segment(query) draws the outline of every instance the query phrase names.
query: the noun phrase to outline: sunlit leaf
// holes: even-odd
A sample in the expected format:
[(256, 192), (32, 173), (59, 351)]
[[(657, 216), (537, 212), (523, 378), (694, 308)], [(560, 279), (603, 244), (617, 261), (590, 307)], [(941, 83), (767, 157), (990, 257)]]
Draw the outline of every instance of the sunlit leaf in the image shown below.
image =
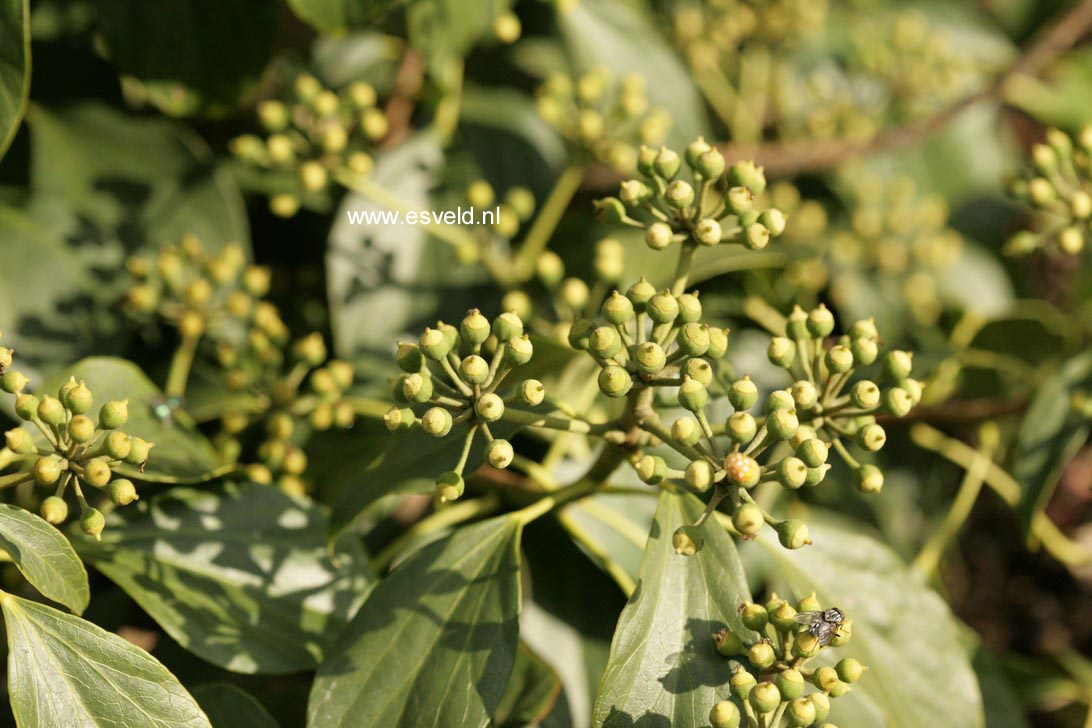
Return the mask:
[(3, 0), (0, 4), (0, 158), (11, 143), (27, 109), (30, 83), (30, 15), (29, 0)]
[(56, 528), (37, 516), (21, 508), (0, 503), (0, 547), (28, 581), (45, 597), (66, 606), (77, 614), (82, 613), (89, 601), (90, 594), (86, 570), (70, 543)]

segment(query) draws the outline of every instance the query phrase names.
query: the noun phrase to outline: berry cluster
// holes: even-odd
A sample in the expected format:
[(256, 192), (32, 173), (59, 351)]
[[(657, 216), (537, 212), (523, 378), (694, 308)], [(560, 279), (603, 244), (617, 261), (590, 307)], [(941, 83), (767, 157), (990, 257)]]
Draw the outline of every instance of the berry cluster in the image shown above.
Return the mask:
[(665, 109), (649, 108), (645, 79), (637, 75), (629, 75), (619, 79), (607, 68), (597, 68), (574, 79), (560, 73), (551, 75), (537, 90), (537, 106), (539, 114), (546, 122), (553, 126), (578, 154), (591, 160), (607, 164), (624, 173), (632, 172), (637, 162), (636, 144), (660, 144), (671, 126), (671, 117)]
[(71, 489), (81, 509), (80, 528), (97, 539), (106, 525), (103, 513), (88, 503), (82, 486), (88, 485), (103, 492), (108, 499), (118, 506), (127, 505), (138, 498), (133, 481), (115, 477), (115, 469), (123, 463), (143, 469), (154, 444), (120, 430), (128, 422), (128, 401), (110, 401), (101, 406), (94, 420), (88, 415), (93, 405), (93, 395), (85, 383), (72, 378), (61, 387), (55, 396), (44, 394), (39, 397), (24, 391), (30, 382), (20, 371), (11, 368), (12, 350), (0, 347), (0, 390), (15, 396), (14, 410), (19, 417), (38, 432), (25, 427), (17, 427), (5, 432), (5, 445), (24, 469), (0, 478), (0, 488), (32, 482), (54, 491), (40, 502), (39, 512), (48, 523), (58, 525), (67, 521), (69, 510), (65, 495)]
[[(534, 350), (520, 317), (513, 313), (502, 313), (491, 322), (476, 309), (472, 309), (457, 327), (439, 321), (434, 328), (426, 328), (417, 343), (398, 343), (396, 355), (397, 363), (404, 373), (392, 382), (393, 397), (399, 404), (389, 409), (384, 419), (390, 432), (403, 432), (417, 427), (433, 437), (447, 437), (456, 425), (467, 424), (467, 431), (461, 458), (453, 469), (442, 474), (436, 481), (437, 496), (442, 501), (450, 501), (462, 495), (464, 486), (463, 473), (476, 434), (480, 431), (488, 443), (484, 460), (494, 468), (508, 468), (516, 454), (507, 440), (493, 436), (489, 425), (502, 419), (531, 425), (538, 417), (512, 405), (537, 406), (545, 400), (545, 390), (541, 382), (532, 378), (519, 382), (508, 396), (502, 397), (497, 390), (512, 371), (530, 361)], [(425, 409), (419, 416), (415, 406)]]
[[(637, 167), (643, 179), (629, 179), (621, 183), (618, 197), (609, 197), (596, 202), (597, 215), (605, 222), (622, 224), (643, 229), (646, 243), (654, 250), (665, 250), (676, 243), (690, 251), (700, 246), (712, 246), (724, 243), (740, 243), (753, 250), (764, 248), (771, 238), (781, 235), (786, 225), (786, 217), (777, 208), (759, 209), (755, 199), (765, 191), (766, 181), (762, 168), (751, 162), (738, 162), (729, 166), (722, 154), (700, 137), (689, 145), (683, 156), (663, 146), (657, 150), (642, 146)], [(685, 160), (689, 181), (680, 175)]]
[(338, 172), (345, 169), (356, 175), (369, 175), (375, 165), (368, 150), (388, 133), (388, 121), (383, 111), (377, 107), (377, 93), (369, 83), (355, 82), (337, 91), (327, 88), (312, 75), (301, 73), (286, 87), (285, 99), (264, 101), (258, 105), (259, 120), (266, 136), (247, 134), (233, 139), (231, 147), (232, 153), (243, 162), (265, 172), (278, 189), (270, 198), (270, 208), (277, 215), (290, 218), (300, 209), (302, 202), (330, 189)]
[(1022, 255), (1041, 249), (1060, 252), (1074, 257), (1085, 249), (1092, 219), (1092, 126), (1087, 126), (1074, 138), (1057, 129), (1049, 129), (1044, 143), (1036, 144), (1031, 151), (1031, 166), (1022, 176), (1011, 183), (1010, 190), (1013, 196), (1029, 205), (1035, 212), (1031, 230), (1021, 231), (1009, 240), (1005, 250), (1011, 254)]
[[(824, 613), (813, 593), (794, 606), (774, 595), (765, 605), (748, 603), (740, 606), (739, 610), (744, 626), (760, 635), (756, 641), (748, 641), (725, 627), (713, 635), (716, 649), (722, 656), (735, 660), (736, 668), (728, 687), (734, 699), (718, 702), (710, 711), (710, 722), (714, 728), (737, 728), (742, 725), (780, 726), (784, 724), (793, 728), (812, 726), (836, 728), (827, 721), (831, 708), (830, 701), (846, 694), (854, 683), (862, 678), (867, 668), (853, 658), (844, 658), (833, 666), (808, 667), (807, 663), (830, 647), (840, 647), (850, 642), (853, 624), (848, 620), (841, 621), (827, 640), (815, 635), (816, 630), (796, 618), (803, 613)], [(832, 609), (841, 619), (841, 611)]]

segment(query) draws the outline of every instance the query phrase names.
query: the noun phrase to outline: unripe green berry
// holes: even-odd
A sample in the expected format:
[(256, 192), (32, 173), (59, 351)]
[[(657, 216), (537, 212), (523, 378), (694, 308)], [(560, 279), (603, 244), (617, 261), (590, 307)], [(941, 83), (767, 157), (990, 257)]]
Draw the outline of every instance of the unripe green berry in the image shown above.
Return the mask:
[(811, 543), (809, 527), (802, 521), (795, 519), (788, 519), (783, 521), (775, 526), (780, 542), (783, 547), (791, 550), (795, 550)]
[(815, 467), (809, 467), (808, 472), (808, 476), (805, 484), (808, 486), (815, 486), (822, 482), (831, 468), (830, 464), (825, 464)]
[(851, 658), (844, 658), (836, 664), (835, 669), (839, 677), (843, 682), (851, 684), (860, 680), (867, 668), (855, 659)]
[(690, 525), (685, 525), (680, 527), (673, 533), (672, 542), (675, 553), (682, 556), (692, 556), (702, 549), (704, 542), (704, 538), (701, 527)]
[(722, 357), (727, 353), (729, 342), (729, 329), (709, 327), (707, 330), (710, 343), (705, 355), (712, 359), (718, 359)]
[(728, 171), (728, 181), (730, 185), (747, 187), (757, 196), (762, 194), (767, 186), (763, 168), (758, 166), (752, 161), (740, 161), (731, 165)]
[(868, 366), (875, 362), (879, 354), (879, 346), (875, 340), (871, 339), (852, 339), (850, 345), (850, 349), (857, 363), (863, 366)]
[(139, 498), (138, 494), (133, 483), (127, 479), (117, 479), (108, 484), (107, 493), (111, 501), (117, 505), (122, 506), (128, 505)]
[[(760, 714), (769, 713), (777, 709), (781, 702), (781, 696), (780, 692), (774, 683), (768, 682), (763, 682), (756, 685), (748, 697), (748, 700), (754, 709)], [(772, 661), (773, 652), (772, 647), (766, 646), (770, 649)]]
[(883, 370), (886, 376), (893, 380), (899, 380), (909, 377), (912, 369), (912, 353), (899, 350), (892, 350), (884, 357)]
[(749, 672), (740, 666), (733, 675), (729, 683), (730, 691), (737, 699), (744, 700), (747, 698), (757, 684), (756, 678)]
[(639, 281), (633, 284), (627, 292), (626, 295), (633, 305), (635, 311), (639, 312), (643, 312), (647, 303), (657, 292), (655, 288), (649, 283), (644, 276)]
[(37, 416), (45, 423), (53, 427), (59, 427), (65, 424), (67, 417), (67, 413), (63, 405), (58, 399), (48, 395), (44, 395), (39, 403)]
[(758, 392), (757, 386), (752, 382), (748, 376), (744, 376), (744, 378), (736, 381), (729, 387), (728, 396), (729, 401), (734, 408), (739, 411), (748, 410), (757, 402)]
[(816, 722), (824, 721), (829, 716), (830, 710), (830, 705), (829, 698), (825, 693), (817, 692), (807, 696), (807, 699), (814, 705), (816, 712)]
[(81, 530), (86, 534), (93, 537), (97, 540), (101, 539), (101, 534), (105, 526), (105, 518), (99, 510), (92, 508), (88, 508), (81, 513), (80, 524)]
[(798, 695), (789, 705), (784, 715), (788, 721), (790, 726), (797, 728), (802, 728), (813, 725), (816, 719), (816, 710), (814, 704), (809, 700)]
[(536, 273), (539, 278), (546, 287), (551, 289), (558, 285), (564, 276), (565, 269), (564, 264), (560, 257), (552, 251), (545, 251), (538, 259), (536, 263)]
[(151, 449), (154, 447), (154, 443), (148, 442), (138, 437), (132, 437), (130, 440), (130, 450), (129, 455), (123, 458), (124, 462), (132, 465), (143, 466), (149, 458)]
[(705, 386), (698, 381), (685, 376), (684, 379), (678, 390), (678, 399), (680, 406), (693, 412), (703, 411), (708, 403), (708, 392)]
[(427, 402), (432, 398), (434, 391), (434, 387), (431, 376), (421, 373), (405, 374), (401, 380), (401, 388), (403, 396), (408, 402), (421, 403)]
[(464, 318), (460, 324), (459, 332), (463, 340), (473, 346), (483, 344), (491, 333), (491, 325), (487, 318), (477, 309), (471, 309)]
[(25, 455), (34, 452), (35, 448), (34, 438), (25, 430), (21, 428), (15, 428), (5, 432), (5, 443), (7, 448), (17, 455)]
[(63, 464), (60, 458), (55, 455), (47, 455), (37, 459), (32, 469), (33, 474), (38, 483), (45, 485), (52, 485), (58, 481), (63, 469)]
[(666, 179), (674, 177), (680, 169), (682, 160), (677, 153), (662, 146), (654, 159), (653, 168), (656, 174)]
[(816, 387), (812, 382), (805, 380), (798, 380), (792, 386), (790, 391), (795, 403), (796, 408), (803, 410), (809, 410), (816, 405), (818, 401), (819, 393)]
[(747, 658), (751, 665), (759, 669), (770, 667), (776, 660), (776, 653), (771, 643), (767, 640), (762, 640), (750, 646), (747, 651)]
[(651, 485), (657, 485), (661, 483), (666, 479), (667, 467), (666, 463), (662, 457), (650, 455), (645, 455), (635, 463), (634, 467), (637, 475), (644, 482)]
[(738, 412), (728, 417), (726, 424), (726, 433), (732, 441), (742, 445), (751, 442), (757, 434), (757, 423), (754, 417), (746, 412)]
[(74, 442), (82, 444), (88, 442), (94, 437), (96, 430), (96, 426), (93, 420), (81, 414), (72, 417), (67, 426), (67, 430), (70, 437)]
[(883, 473), (875, 466), (867, 464), (857, 469), (855, 476), (858, 490), (866, 494), (877, 494), (882, 490), (884, 479)]
[(62, 401), (67, 409), (74, 414), (81, 415), (87, 412), (91, 407), (93, 399), (92, 393), (81, 380), (78, 385), (68, 390), (65, 395)]
[(109, 483), (112, 476), (112, 472), (107, 462), (104, 458), (94, 458), (84, 463), (84, 475), (83, 479), (89, 484), (96, 487), (102, 487)]
[(876, 340), (879, 334), (873, 318), (859, 320), (850, 327), (849, 336), (854, 340), (861, 339)]
[(769, 615), (767, 610), (764, 606), (753, 603), (746, 603), (740, 607), (739, 612), (742, 621), (747, 628), (760, 633), (765, 628), (769, 621)]
[(720, 243), (723, 235), (722, 228), (719, 222), (712, 218), (704, 218), (699, 220), (692, 233), (693, 237), (699, 244), (707, 246), (713, 246)]
[(905, 378), (897, 382), (897, 386), (907, 392), (910, 398), (912, 405), (916, 407), (920, 403), (923, 393), (923, 386), (921, 382), (912, 378)]
[(437, 498), (442, 502), (449, 502), (458, 499), (463, 494), (465, 486), (464, 480), (460, 474), (454, 471), (446, 471), (437, 477), (435, 484), (435, 490)]
[(673, 241), (674, 234), (670, 226), (662, 222), (656, 222), (649, 225), (645, 230), (644, 239), (649, 248), (656, 250), (663, 250), (669, 247)]
[(770, 231), (761, 224), (757, 222), (746, 227), (744, 231), (744, 243), (746, 247), (752, 250), (759, 250), (763, 249), (768, 245), (770, 238)]
[(627, 218), (625, 208), (625, 206), (622, 201), (615, 197), (608, 197), (593, 201), (594, 216), (605, 224), (610, 225), (620, 224)]
[(793, 341), (785, 337), (772, 337), (767, 351), (767, 355), (770, 362), (777, 366), (787, 369), (791, 366), (795, 358), (796, 352), (796, 346)]
[(507, 343), (504, 356), (506, 361), (513, 366), (521, 366), (530, 362), (533, 357), (534, 347), (528, 335), (524, 334), (511, 338)]
[(687, 208), (694, 202), (694, 191), (692, 186), (688, 183), (682, 180), (675, 180), (669, 183), (664, 193), (664, 198), (668, 206), (680, 210)]
[(800, 305), (795, 305), (786, 320), (786, 332), (789, 337), (794, 340), (806, 339), (810, 336), (807, 325), (808, 319), (808, 314)]
[(786, 216), (779, 210), (775, 208), (771, 208), (762, 212), (759, 217), (758, 222), (767, 229), (772, 237), (778, 237), (783, 234), (787, 224)]
[(518, 395), (520, 403), (529, 406), (536, 406), (540, 404), (544, 401), (546, 392), (545, 388), (541, 381), (534, 379), (529, 379), (522, 382), (518, 389)]
[(676, 340), (680, 350), (688, 356), (697, 357), (704, 356), (710, 347), (709, 326), (696, 322), (682, 325)]
[(710, 724), (715, 728), (739, 728), (741, 719), (739, 710), (733, 702), (727, 700), (723, 700), (715, 704), (711, 710), (709, 717)]
[(55, 496), (49, 496), (43, 500), (39, 508), (39, 512), (43, 519), (53, 525), (59, 525), (67, 519), (68, 515), (68, 505), (61, 497)]
[(798, 448), (806, 441), (817, 437), (817, 434), (814, 428), (808, 425), (801, 424), (792, 438), (790, 438), (789, 443), (794, 449)]
[(30, 381), (20, 372), (15, 370), (9, 370), (0, 376), (0, 389), (8, 393), (13, 394), (20, 393)]
[(867, 380), (863, 380), (856, 383), (850, 391), (850, 395), (851, 403), (856, 407), (863, 410), (872, 410), (880, 404), (881, 398), (881, 392), (878, 386), (874, 382)]
[(408, 408), (395, 406), (390, 408), (384, 416), (384, 422), (388, 430), (393, 433), (409, 431), (415, 423), (416, 418), (412, 410)]
[(755, 537), (765, 524), (764, 516), (760, 508), (751, 504), (744, 504), (738, 508), (732, 517), (732, 521), (735, 528), (744, 538)]
[(800, 458), (794, 457), (787, 457), (780, 461), (777, 466), (777, 477), (780, 484), (784, 487), (791, 489), (797, 489), (804, 485), (807, 479), (808, 467)]
[(824, 338), (830, 335), (834, 328), (835, 322), (833, 314), (827, 309), (825, 305), (821, 304), (808, 314), (806, 325), (807, 329), (811, 336), (818, 338)]
[(854, 359), (853, 354), (849, 347), (844, 345), (839, 344), (831, 347), (826, 353), (825, 360), (828, 369), (833, 373), (843, 373), (848, 371), (854, 367)]
[(698, 158), (704, 153), (714, 148), (700, 135), (688, 145), (685, 151), (684, 156), (687, 164), (693, 168), (697, 165)]
[(585, 319), (577, 319), (571, 326), (567, 335), (567, 339), (570, 346), (574, 349), (580, 351), (588, 350), (590, 345), (590, 337), (596, 326), (592, 321)]
[(603, 316), (610, 324), (616, 325), (623, 325), (634, 319), (634, 310), (632, 302), (625, 296), (615, 290), (604, 302), (601, 307), (601, 312)]
[(494, 393), (486, 393), (477, 398), (474, 406), (475, 412), (480, 419), (486, 422), (494, 422), (500, 419), (503, 415), (505, 410), (505, 406), (500, 396)]
[(17, 415), (22, 419), (28, 421), (32, 420), (37, 414), (37, 410), (40, 403), (39, 399), (33, 395), (27, 394), (19, 394), (16, 398), (14, 407)]
[(444, 437), (451, 431), (453, 424), (453, 419), (451, 413), (446, 409), (439, 407), (432, 407), (424, 413), (421, 419), (422, 429), (428, 434), (437, 437)]
[(478, 384), (482, 384), (488, 379), (490, 370), (489, 365), (483, 358), (477, 355), (469, 355), (461, 361), (459, 373), (462, 379), (469, 384), (473, 385)]
[(413, 373), (422, 371), (425, 365), (424, 357), (418, 345), (399, 342), (397, 346), (395, 358), (400, 369), (405, 372)]
[(911, 396), (904, 390), (898, 387), (894, 387), (885, 391), (882, 396), (882, 400), (881, 409), (886, 413), (896, 417), (903, 417), (907, 415), (913, 407), (913, 402)]
[(711, 148), (699, 155), (692, 166), (697, 173), (704, 179), (709, 180), (717, 180), (723, 175), (726, 168), (726, 161), (723, 155), (716, 148)]
[(501, 313), (493, 322), (492, 331), (499, 341), (503, 343), (508, 341), (515, 337), (520, 336), (524, 333), (524, 327), (523, 322), (518, 315), (512, 312)]
[(588, 351), (601, 359), (609, 359), (619, 354), (622, 348), (622, 342), (617, 330), (610, 326), (601, 326), (593, 330), (589, 338)]
[(829, 455), (829, 446), (824, 442), (818, 438), (812, 437), (801, 442), (795, 449), (796, 455), (807, 468), (817, 468), (825, 464)]
[(721, 627), (713, 636), (714, 644), (718, 653), (724, 657), (733, 657), (743, 654), (744, 650), (744, 645), (741, 638), (730, 629), (726, 627)]
[(806, 684), (802, 675), (798, 670), (790, 668), (782, 671), (775, 677), (775, 682), (782, 696), (786, 700), (795, 700), (799, 698), (803, 695)]
[(679, 313), (679, 308), (678, 303), (674, 296), (668, 291), (664, 291), (653, 296), (646, 305), (646, 311), (650, 319), (657, 324), (664, 324), (673, 322), (677, 317)]
[(99, 425), (102, 429), (113, 430), (124, 426), (128, 421), (128, 399), (122, 400), (109, 401), (100, 408), (98, 416)]
[(618, 198), (628, 207), (636, 207), (651, 198), (652, 194), (652, 190), (645, 184), (639, 180), (633, 179), (620, 182)]
[(768, 414), (766, 421), (766, 428), (770, 435), (775, 438), (785, 440), (790, 439), (795, 433), (800, 424), (795, 410), (784, 409), (780, 409)]
[(879, 451), (884, 445), (886, 441), (886, 434), (884, 428), (877, 424), (870, 424), (861, 428), (856, 432), (855, 441), (861, 448), (871, 452)]
[(639, 372), (646, 375), (654, 375), (662, 371), (666, 364), (666, 355), (662, 347), (658, 344), (654, 342), (644, 342), (635, 349), (634, 362)]
[(755, 196), (748, 188), (740, 186), (735, 186), (728, 189), (725, 195), (725, 202), (727, 210), (733, 214), (738, 215), (748, 212), (753, 208)]
[(683, 375), (696, 381), (707, 387), (711, 384), (714, 376), (712, 365), (704, 359), (698, 358), (692, 358), (687, 360), (682, 370)]
[(685, 482), (694, 490), (698, 492), (706, 492), (712, 485), (715, 475), (712, 465), (704, 460), (697, 460), (691, 462), (686, 468), (684, 476)]
[(685, 293), (677, 297), (679, 308), (679, 322), (684, 324), (699, 321), (702, 314), (702, 307), (696, 292), (694, 293)]
[(493, 467), (499, 469), (506, 469), (512, 462), (515, 455), (514, 450), (510, 442), (507, 440), (497, 438), (493, 440), (488, 447), (486, 455), (487, 462)]
[(624, 368), (614, 365), (603, 368), (598, 376), (598, 384), (601, 392), (607, 396), (615, 398), (624, 397), (630, 390), (633, 384), (631, 376)]
[(699, 424), (693, 417), (685, 416), (674, 421), (671, 430), (671, 437), (676, 441), (683, 444), (691, 446), (698, 442), (702, 434)]
[(430, 359), (438, 361), (446, 357), (450, 352), (452, 348), (451, 343), (442, 330), (438, 329), (426, 328), (419, 340), (419, 348), (423, 355)]

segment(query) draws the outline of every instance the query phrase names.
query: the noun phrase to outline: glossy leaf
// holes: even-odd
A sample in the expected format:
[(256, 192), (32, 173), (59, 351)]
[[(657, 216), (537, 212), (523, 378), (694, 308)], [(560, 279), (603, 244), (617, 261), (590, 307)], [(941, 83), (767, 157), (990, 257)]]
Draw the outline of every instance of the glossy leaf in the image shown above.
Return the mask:
[(266, 485), (223, 486), (209, 491), (176, 488), (115, 513), (99, 542), (81, 538), (76, 545), (86, 560), (120, 586), (182, 646), (210, 662), (239, 673), (287, 673), (313, 668), (322, 658), (331, 641), (354, 614), (375, 582), (359, 548), (343, 547), (331, 558), (326, 546), (327, 516), (307, 499), (294, 498)]
[(145, 98), (167, 114), (182, 116), (200, 113), (220, 115), (234, 108), (251, 92), (271, 55), (276, 21), (276, 5), (265, 0), (161, 0), (153, 4), (137, 0), (99, 0), (98, 5), (99, 26), (108, 55), (129, 83), (138, 99)]
[(1092, 353), (1085, 352), (1067, 362), (1057, 374), (1044, 381), (1034, 396), (1022, 423), (1012, 457), (1012, 473), (1022, 487), (1021, 498), (1017, 510), (1025, 530), (1029, 535), (1033, 520), (1047, 505), (1057, 485), (1065, 465), (1087, 441), (1089, 433), (1088, 422), (1072, 412), (1071, 397), (1075, 390), (1087, 391), (1092, 384)]
[[(870, 667), (865, 677), (852, 691), (871, 702), (889, 728), (913, 728), (942, 725), (948, 728), (981, 728), (984, 724), (981, 693), (956, 621), (944, 600), (908, 568), (890, 548), (869, 536), (829, 520), (822, 520), (813, 515), (808, 520), (814, 544), (793, 552), (781, 547), (771, 529), (765, 529), (751, 548), (761, 548), (772, 561), (775, 586), (798, 598), (814, 592), (822, 604), (841, 607), (853, 622), (853, 638), (846, 647), (834, 653), (834, 659), (849, 655)], [(835, 701), (830, 721), (842, 724)]]
[(205, 481), (227, 472), (232, 466), (222, 462), (209, 441), (180, 413), (166, 422), (153, 415), (153, 407), (164, 398), (161, 390), (133, 363), (120, 358), (92, 357), (79, 362), (44, 384), (40, 391), (55, 392), (71, 376), (84, 381), (95, 397), (93, 413), (106, 401), (128, 399), (129, 421), (123, 429), (129, 434), (155, 443), (144, 471), (129, 465), (120, 465), (117, 470), (131, 477), (153, 482), (186, 483)]
[(124, 639), (80, 618), (66, 614), (47, 606), (5, 594), (1, 599), (8, 637), (8, 687), (16, 723), (27, 728), (70, 728), (74, 726), (121, 728), (199, 728), (212, 726), (197, 703), (167, 669), (150, 655)]
[(30, 15), (29, 0), (1, 0), (0, 5), (0, 158), (5, 153), (12, 141), (26, 111), (29, 97), (31, 63), (30, 52)]
[(37, 516), (21, 508), (6, 504), (0, 504), (0, 549), (7, 555), (31, 585), (47, 598), (64, 605), (79, 615), (88, 605), (90, 594), (86, 570), (70, 543), (56, 528)]
[(515, 664), (505, 692), (494, 715), (494, 724), (499, 728), (521, 728), (525, 726), (537, 724), (551, 712), (561, 691), (561, 681), (554, 669), (544, 660), (521, 642), (517, 651)]
[(520, 596), (519, 553), (520, 523), (507, 515), (467, 527), (416, 552), (378, 586), (338, 641), (340, 646), (319, 668), (309, 701), (307, 725), (317, 728), (388, 726), (395, 728), (431, 725), (486, 726), (498, 706), (516, 660)]
[(673, 494), (664, 491), (648, 539), (637, 588), (620, 617), (593, 716), (594, 726), (672, 725), (705, 726), (711, 706), (728, 695), (729, 663), (715, 651), (712, 635), (725, 625), (740, 635), (752, 635), (742, 624), (736, 609), (751, 598), (736, 546), (725, 530), (716, 527), (706, 528), (704, 549), (689, 558), (674, 553), (671, 536), (678, 527), (694, 522), (703, 510), (703, 504), (693, 496)]
[(193, 691), (193, 695), (207, 715), (215, 728), (278, 728), (279, 724), (255, 697), (238, 687), (229, 683), (210, 683), (196, 687)]
[(324, 33), (335, 33), (362, 26), (378, 18), (394, 4), (394, 0), (288, 0), (288, 5), (300, 18)]

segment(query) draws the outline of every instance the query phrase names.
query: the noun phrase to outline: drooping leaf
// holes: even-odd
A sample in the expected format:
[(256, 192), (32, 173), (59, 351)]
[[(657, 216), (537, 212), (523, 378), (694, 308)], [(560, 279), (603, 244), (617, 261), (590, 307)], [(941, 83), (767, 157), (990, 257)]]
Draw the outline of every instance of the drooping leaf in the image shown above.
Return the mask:
[[(913, 728), (936, 725), (948, 728), (982, 728), (984, 723), (981, 693), (955, 619), (942, 598), (922, 582), (921, 577), (907, 567), (890, 548), (871, 537), (827, 519), (808, 518), (813, 544), (794, 552), (781, 547), (771, 529), (766, 529), (750, 548), (761, 548), (774, 564), (772, 572), (779, 593), (800, 598), (814, 591), (822, 604), (842, 608), (852, 622), (852, 640), (833, 657), (852, 656), (870, 668), (863, 679), (852, 689), (862, 700), (867, 699), (890, 728)], [(830, 720), (842, 725), (838, 712), (838, 701), (833, 702)]]
[(265, 0), (161, 0), (153, 4), (136, 0), (100, 0), (98, 7), (99, 24), (108, 55), (123, 76), (140, 84), (134, 95), (144, 97), (165, 113), (178, 116), (200, 114), (221, 115), (237, 106), (252, 89), (271, 56), (276, 22), (276, 5)]
[(268, 486), (245, 484), (200, 491), (178, 487), (114, 513), (100, 542), (80, 538), (76, 546), (87, 561), (120, 586), (182, 646), (206, 660), (238, 673), (287, 673), (314, 668), (375, 583), (359, 548), (343, 547), (331, 559), (326, 546), (327, 516), (307, 499), (297, 499)]
[(702, 503), (692, 496), (663, 492), (649, 536), (637, 588), (620, 617), (607, 669), (602, 681), (593, 716), (594, 726), (672, 725), (705, 726), (711, 706), (728, 695), (729, 662), (716, 652), (712, 635), (724, 626), (741, 635), (754, 635), (741, 623), (737, 608), (751, 597), (735, 545), (725, 530), (714, 527), (705, 529), (705, 547), (690, 558), (675, 554), (671, 537), (678, 527), (694, 522), (703, 511)]
[(40, 391), (55, 392), (71, 376), (86, 382), (95, 397), (94, 413), (106, 401), (128, 399), (129, 420), (123, 431), (156, 444), (142, 473), (136, 466), (122, 464), (117, 468), (119, 472), (142, 480), (167, 483), (188, 483), (205, 481), (227, 472), (233, 466), (222, 462), (210, 442), (191, 423), (185, 422), (181, 413), (167, 421), (158, 419), (153, 412), (155, 405), (163, 400), (162, 391), (133, 363), (123, 359), (108, 357), (90, 357), (79, 362), (45, 383)]
[(30, 15), (29, 0), (3, 0), (0, 4), (0, 158), (5, 153), (12, 141), (27, 109), (29, 94), (31, 65), (30, 50)]
[(514, 518), (503, 516), (457, 530), (453, 535), (424, 547), (383, 580), (338, 640), (340, 646), (319, 668), (308, 705), (308, 725), (314, 728), (385, 726), (396, 728), (431, 725), (486, 726), (497, 708), (515, 662), (518, 641), (520, 524)]
[[(387, 209), (356, 194), (346, 195), (331, 229), (327, 257), (328, 291), (335, 349), (340, 357), (351, 360), (369, 357), (390, 361), (392, 343), (399, 337), (417, 337), (422, 329), (440, 317), (458, 320), (474, 302), (466, 286), (481, 279), (481, 270), (460, 263), (451, 244), (433, 239), (422, 226), (403, 224), (352, 224), (349, 212)], [(429, 191), (433, 185), (442, 157), (438, 141), (430, 135), (422, 135), (379, 158), (372, 180), (412, 210), (429, 210)]]
[(8, 636), (8, 688), (17, 724), (26, 728), (69, 728), (76, 726), (111, 728), (208, 728), (212, 725), (197, 703), (170, 672), (150, 655), (124, 639), (78, 617), (66, 614), (47, 606), (5, 594), (1, 600)]
[(1031, 530), (1032, 521), (1047, 505), (1057, 485), (1065, 465), (1087, 441), (1089, 434), (1088, 421), (1073, 413), (1070, 397), (1078, 390), (1087, 391), (1092, 385), (1092, 353), (1086, 352), (1068, 361), (1057, 374), (1046, 379), (1035, 394), (1021, 425), (1012, 457), (1012, 473), (1022, 487), (1020, 500), (1017, 511), (1029, 539), (1034, 540)]
[(86, 570), (70, 543), (56, 528), (37, 516), (21, 508), (6, 504), (0, 504), (0, 550), (6, 553), (28, 582), (44, 596), (67, 607), (78, 615), (86, 608), (90, 598), (90, 592)]
[(577, 67), (586, 70), (599, 66), (609, 68), (620, 77), (635, 73), (646, 78), (650, 105), (671, 111), (673, 122), (668, 138), (668, 145), (680, 150), (700, 135), (711, 136), (701, 97), (682, 61), (667, 44), (657, 24), (645, 5), (631, 0), (599, 0), (593, 3), (578, 3), (558, 16), (563, 36)]
[(525, 726), (538, 724), (553, 709), (561, 690), (560, 678), (548, 663), (521, 642), (517, 651), (515, 664), (505, 692), (494, 715), (494, 724), (499, 728), (521, 728)]
[(362, 26), (376, 19), (394, 4), (394, 0), (288, 0), (289, 7), (302, 19), (324, 33), (335, 33)]
[(193, 695), (207, 715), (215, 728), (279, 728), (279, 724), (256, 698), (242, 689), (229, 683), (210, 683), (196, 687), (193, 691)]

